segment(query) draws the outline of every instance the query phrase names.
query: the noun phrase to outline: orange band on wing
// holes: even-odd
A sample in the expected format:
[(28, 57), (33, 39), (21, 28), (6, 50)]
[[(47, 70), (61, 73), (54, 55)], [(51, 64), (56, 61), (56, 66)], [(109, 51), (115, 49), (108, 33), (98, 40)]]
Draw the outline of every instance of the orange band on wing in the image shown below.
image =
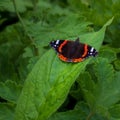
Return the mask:
[(73, 59), (73, 62), (79, 62), (83, 61), (83, 58), (79, 58), (77, 59)]
[(61, 60), (66, 61), (67, 61), (67, 58), (62, 55), (63, 54), (58, 54), (58, 56)]
[(83, 61), (83, 58), (73, 59), (69, 59), (63, 56), (62, 54), (58, 54), (58, 56), (62, 61), (69, 62), (79, 62)]
[(88, 50), (88, 46), (89, 45), (85, 44), (84, 49), (84, 54), (83, 52), (82, 58), (73, 59), (73, 62), (79, 62), (83, 61), (84, 58), (87, 54)]
[(65, 40), (60, 46), (58, 50), (60, 52), (62, 52), (62, 49), (64, 45), (69, 41)]
[(84, 54), (81, 56), (84, 57), (87, 55), (88, 50), (88, 46), (89, 45), (85, 44), (84, 49)]

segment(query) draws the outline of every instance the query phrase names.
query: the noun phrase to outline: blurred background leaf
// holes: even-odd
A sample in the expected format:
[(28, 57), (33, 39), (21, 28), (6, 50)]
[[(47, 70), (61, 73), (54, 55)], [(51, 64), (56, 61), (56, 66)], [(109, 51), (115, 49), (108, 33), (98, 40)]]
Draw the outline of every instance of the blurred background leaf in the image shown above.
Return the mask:
[[(102, 0), (100, 1), (90, 0), (29, 0), (1, 0), (0, 3), (0, 101), (1, 105), (0, 110), (0, 120), (13, 120), (14, 112), (21, 91), (24, 86), (24, 82), (29, 74), (33, 69), (37, 61), (43, 57), (46, 52), (50, 49), (49, 44), (50, 40), (61, 39), (68, 39), (73, 40), (79, 36), (81, 41), (89, 44), (95, 47), (101, 44), (98, 48), (100, 48), (99, 53), (99, 58), (94, 60), (90, 60), (86, 67), (85, 72), (83, 71), (79, 76), (72, 86), (68, 93), (68, 96), (65, 101), (60, 107), (53, 115), (50, 119), (75, 119), (79, 118), (83, 119), (101, 120), (108, 119), (112, 120), (120, 118), (118, 114), (119, 112), (119, 104), (120, 98), (118, 94), (120, 90), (119, 89), (120, 54), (120, 39), (119, 41), (120, 33), (120, 0)], [(114, 19), (111, 25), (107, 28), (104, 39), (102, 43), (100, 43), (100, 39), (99, 34), (95, 34), (103, 25), (107, 21), (114, 16)], [(94, 43), (91, 42), (95, 39)], [(89, 35), (93, 33), (93, 36)]]

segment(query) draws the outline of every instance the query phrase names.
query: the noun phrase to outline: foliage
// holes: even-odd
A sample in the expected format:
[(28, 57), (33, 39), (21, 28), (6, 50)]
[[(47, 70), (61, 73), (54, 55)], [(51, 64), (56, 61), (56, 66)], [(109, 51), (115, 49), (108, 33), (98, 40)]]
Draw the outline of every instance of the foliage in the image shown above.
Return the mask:
[[(106, 0), (97, 1), (93, 0), (67, 0), (63, 1), (53, 0), (5, 0), (1, 0), (0, 3), (0, 65), (0, 120), (14, 120), (12, 119), (21, 120), (72, 120), (107, 120), (105, 119), (116, 120), (120, 119), (120, 86), (120, 41), (119, 43), (120, 28), (119, 24), (120, 18), (119, 7), (120, 3), (119, 0), (110, 0), (109, 2)], [(68, 39), (73, 40), (78, 37), (80, 37), (81, 42), (89, 44), (94, 47), (99, 51), (99, 55), (95, 58), (90, 58), (82, 62), (75, 64), (69, 63), (65, 63), (59, 60), (55, 52), (49, 48), (49, 42), (54, 39)]]

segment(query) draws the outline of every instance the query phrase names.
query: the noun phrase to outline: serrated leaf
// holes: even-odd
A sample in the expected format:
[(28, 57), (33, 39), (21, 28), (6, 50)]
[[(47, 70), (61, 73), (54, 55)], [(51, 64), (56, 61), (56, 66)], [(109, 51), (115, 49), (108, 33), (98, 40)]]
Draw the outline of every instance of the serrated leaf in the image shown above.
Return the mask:
[(57, 39), (67, 39), (75, 37), (86, 32), (86, 33), (88, 32), (87, 27), (88, 29), (88, 25), (92, 24), (90, 22), (86, 22), (84, 17), (79, 16), (79, 14), (71, 14), (63, 18), (61, 19), (63, 20), (59, 19), (62, 21), (56, 23), (55, 21), (54, 26), (49, 26), (45, 27), (41, 26), (41, 23), (39, 22), (31, 25), (28, 29), (28, 30), (35, 39), (37, 44), (42, 47), (48, 45), (48, 43), (50, 40)]
[(2, 82), (0, 82), (0, 97), (6, 100), (11, 102), (16, 103), (21, 91), (22, 87), (21, 85), (17, 85), (14, 81), (8, 80), (4, 83)]
[(93, 89), (89, 89), (89, 87), (84, 87), (83, 85), (85, 85), (90, 82), (84, 80), (83, 82), (84, 84), (82, 85), (81, 83), (81, 85), (83, 89), (85, 95), (83, 96), (85, 96), (85, 100), (86, 100), (91, 110), (92, 111), (96, 111), (101, 114), (105, 115), (109, 107), (114, 104), (120, 100), (120, 72), (116, 72), (116, 74), (111, 64), (110, 65), (107, 59), (99, 58), (96, 62), (94, 67), (94, 71), (93, 72), (95, 73), (96, 77), (96, 79), (94, 79), (94, 84), (90, 84)]
[[(74, 82), (80, 73), (84, 70), (86, 65), (90, 60), (91, 59), (86, 60), (83, 62), (77, 64), (67, 63), (60, 61), (53, 50), (49, 50), (51, 51), (46, 52), (41, 58), (35, 65), (31, 72), (29, 74), (26, 80), (16, 108), (16, 112), (15, 119), (18, 120), (22, 120), (26, 119), (30, 120), (31, 119), (40, 120), (44, 120), (48, 118), (53, 112), (55, 112), (64, 101), (68, 93), (71, 86)], [(110, 19), (107, 23), (100, 31), (92, 33), (88, 35), (83, 35), (86, 41), (89, 41), (89, 38), (93, 37), (92, 41), (90, 38), (92, 44), (94, 45), (96, 49), (99, 49), (103, 40), (106, 27), (112, 22), (112, 19)], [(96, 44), (96, 40), (98, 39), (98, 41)]]

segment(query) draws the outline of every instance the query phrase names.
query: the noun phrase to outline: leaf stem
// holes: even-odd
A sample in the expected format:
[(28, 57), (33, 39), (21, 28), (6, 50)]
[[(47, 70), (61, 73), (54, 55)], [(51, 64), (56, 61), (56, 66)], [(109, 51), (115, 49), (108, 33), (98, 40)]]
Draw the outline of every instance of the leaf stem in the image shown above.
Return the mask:
[(38, 50), (35, 45), (34, 42), (34, 41), (30, 34), (27, 32), (26, 27), (26, 26), (23, 21), (17, 9), (16, 2), (15, 0), (11, 0), (13, 1), (13, 5), (16, 13), (20, 21), (22, 26), (23, 26), (23, 30), (24, 30), (27, 36), (31, 42), (31, 44), (32, 44), (34, 48), (34, 52), (36, 56), (40, 55), (38, 54)]

